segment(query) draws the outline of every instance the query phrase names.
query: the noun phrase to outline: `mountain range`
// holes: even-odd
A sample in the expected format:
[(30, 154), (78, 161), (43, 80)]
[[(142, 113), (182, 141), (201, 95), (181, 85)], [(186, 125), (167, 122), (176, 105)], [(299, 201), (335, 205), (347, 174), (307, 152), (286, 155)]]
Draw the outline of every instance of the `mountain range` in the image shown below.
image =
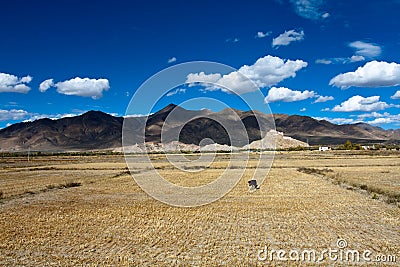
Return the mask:
[[(306, 116), (277, 114), (273, 115), (255, 111), (243, 111), (231, 109), (225, 109), (219, 112), (213, 112), (207, 109), (199, 110), (187, 110), (173, 104), (171, 104), (151, 115), (140, 117), (117, 117), (98, 111), (90, 111), (78, 116), (53, 120), (45, 118), (34, 121), (17, 123), (0, 130), (0, 151), (24, 151), (28, 149), (39, 151), (77, 151), (111, 149), (122, 146), (122, 131), (124, 130), (124, 145), (130, 145), (147, 142), (162, 143), (177, 141), (187, 144), (206, 145), (200, 143), (208, 138), (221, 145), (241, 146), (260, 139), (270, 130), (276, 126), (276, 130), (282, 132), (287, 136), (315, 145), (323, 144), (328, 145), (341, 144), (349, 140), (353, 142), (362, 144), (371, 143), (398, 142), (400, 138), (400, 130), (387, 130), (364, 123), (337, 125), (324, 120), (319, 120)], [(162, 135), (160, 129), (164, 129)]]

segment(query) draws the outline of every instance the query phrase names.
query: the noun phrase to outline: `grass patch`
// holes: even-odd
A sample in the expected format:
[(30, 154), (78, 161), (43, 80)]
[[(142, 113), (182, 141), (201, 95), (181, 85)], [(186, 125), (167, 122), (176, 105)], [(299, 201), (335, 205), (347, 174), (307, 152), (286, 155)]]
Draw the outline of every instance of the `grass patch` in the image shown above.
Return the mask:
[(333, 184), (341, 186), (348, 190), (361, 190), (370, 195), (371, 199), (380, 200), (384, 201), (389, 204), (396, 204), (394, 205), (400, 204), (400, 193), (393, 193), (386, 190), (378, 187), (352, 181), (348, 181), (342, 178), (339, 173), (334, 173), (333, 170), (327, 168), (323, 169), (311, 168), (301, 167), (296, 170), (302, 172), (308, 174), (320, 175), (330, 180)]
[(313, 174), (326, 175), (327, 173), (334, 172), (332, 171), (334, 170), (326, 168), (324, 169), (311, 168), (301, 167), (296, 169), (298, 170), (296, 171), (302, 172), (308, 174)]
[(57, 185), (51, 184), (52, 185), (47, 185), (46, 188), (50, 190), (53, 189), (57, 188)]
[(138, 174), (142, 172), (140, 171), (132, 171), (126, 170), (124, 171), (123, 171), (119, 173), (118, 173), (111, 177), (112, 178), (116, 178), (127, 175), (136, 174)]
[(391, 193), (387, 194), (387, 203), (392, 204), (400, 203), (400, 193), (395, 194)]
[(199, 170), (209, 168), (205, 166), (193, 165), (195, 166), (183, 166), (183, 169), (186, 170)]
[(79, 182), (68, 182), (64, 184), (64, 188), (77, 187), (81, 186), (82, 184)]
[(372, 199), (378, 200), (382, 200), (389, 204), (395, 204), (400, 203), (400, 193), (392, 193), (385, 190), (381, 188), (365, 185), (367, 184), (361, 184), (352, 183), (351, 186), (356, 189), (360, 189), (365, 191), (371, 195)]
[(78, 187), (82, 185), (80, 182), (66, 182), (65, 184), (53, 185), (55, 184), (48, 185), (47, 184), (46, 189), (50, 189), (48, 190), (55, 189), (61, 189), (74, 187)]

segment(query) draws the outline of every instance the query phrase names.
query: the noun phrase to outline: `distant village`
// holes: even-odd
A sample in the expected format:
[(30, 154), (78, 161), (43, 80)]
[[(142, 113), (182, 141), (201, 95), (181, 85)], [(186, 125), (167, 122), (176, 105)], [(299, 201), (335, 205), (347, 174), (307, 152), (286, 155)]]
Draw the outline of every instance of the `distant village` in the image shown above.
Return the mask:
[(372, 150), (378, 150), (385, 151), (387, 150), (396, 151), (400, 150), (400, 145), (396, 144), (373, 144), (367, 145), (355, 144), (350, 141), (348, 141), (344, 144), (334, 145), (330, 145), (312, 146), (304, 148), (296, 148), (296, 150), (318, 150), (322, 152), (326, 151), (337, 150), (367, 150), (365, 151)]

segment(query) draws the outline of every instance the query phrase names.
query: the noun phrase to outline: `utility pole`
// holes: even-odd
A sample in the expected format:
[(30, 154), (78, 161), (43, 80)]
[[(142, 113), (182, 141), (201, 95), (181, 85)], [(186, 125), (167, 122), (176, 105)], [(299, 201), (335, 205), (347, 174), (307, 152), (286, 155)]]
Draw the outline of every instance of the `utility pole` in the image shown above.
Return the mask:
[(30, 160), (30, 146), (28, 146), (28, 163)]

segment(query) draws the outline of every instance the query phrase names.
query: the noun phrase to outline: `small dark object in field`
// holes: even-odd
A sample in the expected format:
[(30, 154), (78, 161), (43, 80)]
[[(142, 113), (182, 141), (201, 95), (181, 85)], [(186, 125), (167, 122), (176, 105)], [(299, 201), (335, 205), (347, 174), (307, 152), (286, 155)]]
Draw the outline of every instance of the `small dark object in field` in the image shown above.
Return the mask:
[(248, 181), (249, 191), (253, 191), (260, 188), (257, 184), (257, 181), (254, 179)]
[(368, 190), (368, 186), (364, 184), (363, 184), (359, 186), (360, 188), (360, 189), (364, 190)]

